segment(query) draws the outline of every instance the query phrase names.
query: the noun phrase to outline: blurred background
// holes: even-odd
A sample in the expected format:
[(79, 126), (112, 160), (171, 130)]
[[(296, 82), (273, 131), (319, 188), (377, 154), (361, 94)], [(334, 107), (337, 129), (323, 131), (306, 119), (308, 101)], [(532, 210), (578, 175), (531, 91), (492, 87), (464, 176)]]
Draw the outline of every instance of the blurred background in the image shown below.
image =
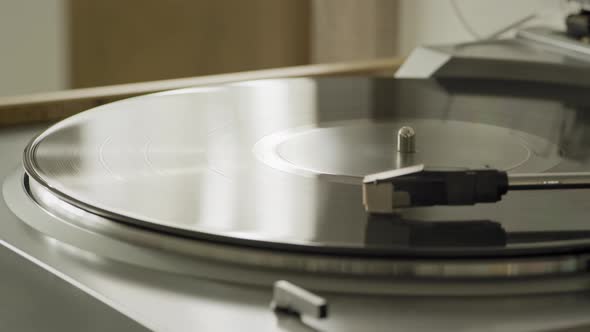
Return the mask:
[[(15, 95), (36, 92), (212, 74), (267, 68), (408, 55), (416, 45), (470, 41), (489, 37), (514, 24), (560, 26), (569, 8), (566, 0), (270, 0), (53, 0), (0, 0), (0, 95)], [(509, 36), (511, 31), (499, 35)]]

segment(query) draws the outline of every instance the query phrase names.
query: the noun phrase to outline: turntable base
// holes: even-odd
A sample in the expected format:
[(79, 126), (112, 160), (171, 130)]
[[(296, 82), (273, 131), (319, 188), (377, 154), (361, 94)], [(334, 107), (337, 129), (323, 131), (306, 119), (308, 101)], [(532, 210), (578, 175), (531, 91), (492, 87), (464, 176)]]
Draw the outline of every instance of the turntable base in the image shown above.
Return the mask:
[[(26, 128), (5, 135), (7, 162), (0, 163), (5, 203), (0, 204), (2, 245), (23, 258), (0, 258), (26, 260), (44, 268), (39, 274), (81, 293), (80, 302), (97, 300), (130, 320), (122, 324), (153, 330), (226, 330), (238, 327), (263, 331), (364, 330), (368, 324), (376, 330), (392, 329), (453, 331), (493, 325), (496, 331), (522, 331), (549, 330), (590, 324), (586, 310), (590, 299), (584, 291), (588, 287), (586, 252), (589, 241), (585, 237), (563, 238), (563, 231), (586, 231), (587, 197), (585, 191), (514, 193), (498, 204), (463, 207), (434, 207), (403, 211), (408, 217), (429, 221), (480, 218), (496, 220), (509, 232), (507, 246), (419, 247), (373, 241), (368, 226), (374, 221), (361, 209), (359, 175), (396, 165), (393, 134), (399, 125), (413, 125), (418, 135), (416, 157), (443, 167), (488, 167), (517, 172), (575, 171), (587, 169), (584, 112), (585, 95), (560, 90), (559, 86), (512, 87), (504, 81), (490, 89), (489, 82), (471, 82), (467, 90), (457, 89), (457, 82), (408, 82), (357, 78), (252, 82), (208, 89), (190, 89), (137, 98), (103, 106), (50, 127), (29, 144), (25, 158), (26, 175), (18, 166), (18, 156), (35, 130)], [(324, 320), (307, 317), (297, 319), (270, 311), (271, 283), (284, 278), (324, 295), (330, 302), (330, 319)], [(480, 141), (464, 142), (460, 133), (478, 132)], [(248, 111), (268, 122), (249, 121)], [(10, 279), (19, 275), (6, 271)]]

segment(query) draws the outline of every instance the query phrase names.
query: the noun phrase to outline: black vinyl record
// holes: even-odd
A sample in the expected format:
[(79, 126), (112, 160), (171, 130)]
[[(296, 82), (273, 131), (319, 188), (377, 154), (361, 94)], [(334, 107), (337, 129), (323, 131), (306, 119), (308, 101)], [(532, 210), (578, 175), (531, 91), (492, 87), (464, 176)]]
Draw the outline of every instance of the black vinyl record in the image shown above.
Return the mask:
[(139, 97), (101, 106), (59, 122), (37, 137), (25, 151), (25, 167), (32, 184), (43, 186), (57, 197), (80, 208), (117, 221), (188, 238), (287, 250), (368, 255), (478, 256), (565, 251), (590, 245), (590, 193), (586, 190), (509, 192), (500, 203), (460, 207), (434, 207), (406, 209), (393, 216), (369, 216), (363, 209), (360, 180), (364, 175), (398, 167), (395, 132), (402, 126), (411, 126), (416, 132), (415, 162), (433, 167), (471, 169), (494, 168), (514, 173), (577, 172), (590, 170), (589, 92), (576, 87), (522, 82), (459, 80), (405, 80), (360, 77), (256, 81), (204, 88), (193, 88)]

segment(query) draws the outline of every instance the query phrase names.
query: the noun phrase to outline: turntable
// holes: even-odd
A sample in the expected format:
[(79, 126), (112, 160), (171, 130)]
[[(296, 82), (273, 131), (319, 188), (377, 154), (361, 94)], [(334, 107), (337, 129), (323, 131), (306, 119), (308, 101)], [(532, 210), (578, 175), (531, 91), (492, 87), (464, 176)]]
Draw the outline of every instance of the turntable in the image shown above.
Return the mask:
[[(5, 143), (5, 157), (23, 165), (15, 169), (3, 164), (2, 245), (4, 284), (1, 288), (14, 310), (4, 329), (149, 330), (174, 331), (278, 330), (291, 331), (429, 330), (566, 331), (588, 330), (590, 238), (590, 130), (588, 83), (585, 78), (590, 64), (583, 43), (543, 29), (523, 30), (516, 39), (417, 49), (393, 78), (369, 76), (274, 78), (184, 88), (140, 96), (98, 106), (60, 121), (33, 137), (34, 128), (9, 129), (2, 135), (23, 144)], [(13, 288), (17, 280), (35, 285), (26, 293)]]

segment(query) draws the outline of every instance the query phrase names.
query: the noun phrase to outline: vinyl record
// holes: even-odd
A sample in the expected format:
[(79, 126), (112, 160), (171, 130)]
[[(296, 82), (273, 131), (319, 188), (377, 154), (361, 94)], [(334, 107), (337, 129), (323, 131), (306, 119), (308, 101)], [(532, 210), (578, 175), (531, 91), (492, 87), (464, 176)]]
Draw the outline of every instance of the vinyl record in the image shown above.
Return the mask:
[[(521, 82), (458, 80), (437, 81), (357, 78), (291, 79), (247, 82), (215, 87), (185, 89), (140, 97), (101, 106), (62, 121), (38, 136), (25, 151), (24, 162), (30, 186), (42, 188), (56, 197), (79, 208), (113, 220), (185, 238), (293, 251), (378, 256), (430, 256), (467, 257), (555, 253), (585, 248), (590, 241), (588, 192), (584, 190), (511, 192), (499, 203), (460, 207), (435, 207), (406, 209), (393, 216), (369, 216), (363, 209), (360, 179), (368, 174), (401, 166), (396, 150), (396, 131), (403, 126), (411, 126), (416, 131), (416, 151), (413, 162), (441, 168), (500, 169), (513, 173), (532, 172), (576, 172), (590, 170), (590, 139), (587, 91), (578, 88)], [(504, 242), (475, 237), (463, 244), (439, 241), (446, 231), (445, 225), (478, 220), (504, 232)], [(425, 241), (411, 241), (413, 225), (426, 225)]]

